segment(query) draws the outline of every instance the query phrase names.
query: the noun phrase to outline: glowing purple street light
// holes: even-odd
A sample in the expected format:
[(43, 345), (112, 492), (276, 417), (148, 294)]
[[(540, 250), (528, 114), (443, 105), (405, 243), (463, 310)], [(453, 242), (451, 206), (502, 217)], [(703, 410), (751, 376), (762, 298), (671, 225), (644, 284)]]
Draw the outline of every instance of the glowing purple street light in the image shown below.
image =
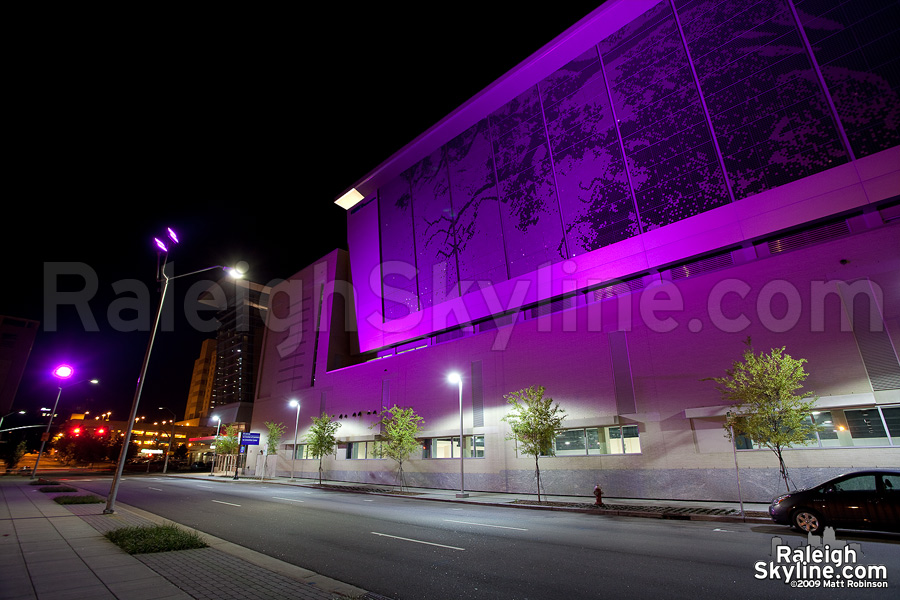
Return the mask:
[(53, 370), (53, 374), (56, 378), (64, 380), (71, 378), (74, 374), (74, 370), (71, 366), (66, 364), (62, 364), (57, 367)]
[[(42, 436), (41, 445), (33, 470), (31, 474), (31, 479), (35, 478), (40, 460), (44, 450), (46, 443), (49, 438), (49, 434), (53, 419), (55, 415), (63, 387), (62, 382), (68, 380), (73, 376), (75, 372), (73, 367), (67, 364), (61, 364), (52, 370), (52, 375), (59, 380), (58, 390), (58, 394), (53, 407), (50, 413), (46, 430)], [(96, 379), (92, 379), (89, 383), (96, 384), (100, 382)]]
[[(134, 397), (128, 425), (124, 437), (116, 470), (103, 514), (111, 514), (115, 512), (115, 503), (119, 484), (121, 480), (130, 440), (136, 417), (149, 361), (159, 324), (166, 296), (169, 281), (178, 278), (216, 269), (221, 269), (227, 272), (232, 278), (242, 278), (244, 270), (234, 269), (218, 265), (213, 266), (174, 276), (166, 275), (166, 264), (168, 257), (168, 245), (158, 238), (154, 238), (154, 242), (158, 250), (158, 262), (157, 281), (163, 282), (155, 320), (145, 353)], [(179, 241), (177, 235), (171, 228), (167, 228), (167, 237), (176, 245)]]

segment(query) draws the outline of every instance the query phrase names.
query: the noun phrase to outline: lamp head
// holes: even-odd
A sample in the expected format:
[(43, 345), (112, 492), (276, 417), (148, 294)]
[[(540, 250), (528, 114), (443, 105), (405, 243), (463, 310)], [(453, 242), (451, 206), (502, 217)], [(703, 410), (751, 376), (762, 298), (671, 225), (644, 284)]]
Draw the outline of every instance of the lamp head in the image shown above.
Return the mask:
[(448, 375), (448, 381), (451, 383), (457, 383), (461, 382), (461, 378), (458, 372), (453, 372)]
[(61, 379), (67, 379), (71, 378), (74, 374), (74, 370), (71, 366), (66, 364), (62, 364), (57, 367), (53, 370), (53, 374), (56, 378)]
[(294, 407), (298, 407), (299, 409), (299, 403), (296, 399), (292, 399), (289, 403), (289, 406)]

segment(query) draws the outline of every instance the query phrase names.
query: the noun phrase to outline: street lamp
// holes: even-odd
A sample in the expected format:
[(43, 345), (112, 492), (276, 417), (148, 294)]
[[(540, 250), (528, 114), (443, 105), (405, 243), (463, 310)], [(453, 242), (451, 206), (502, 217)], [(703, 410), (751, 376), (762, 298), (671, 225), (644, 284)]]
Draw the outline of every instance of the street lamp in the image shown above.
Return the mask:
[(295, 481), (294, 476), (294, 464), (297, 451), (298, 431), (300, 408), (300, 402), (293, 398), (289, 403), (289, 406), (296, 407), (296, 413), (295, 428), (294, 441), (292, 453), (291, 466), (291, 476), (290, 481)]
[(463, 402), (462, 379), (459, 373), (454, 372), (448, 375), (449, 382), (458, 384), (459, 396), (460, 433), (460, 462), (461, 492), (455, 495), (459, 498), (467, 498), (468, 494), (465, 492), (464, 479), (464, 440), (463, 417)]
[(214, 440), (215, 444), (213, 448), (214, 452), (212, 463), (209, 476), (212, 477), (213, 475), (213, 471), (215, 467), (217, 451), (219, 433), (221, 422), (221, 417), (216, 416), (211, 418), (217, 422), (216, 434)]
[[(49, 438), (49, 434), (53, 419), (55, 415), (63, 387), (62, 382), (71, 378), (74, 374), (74, 370), (70, 365), (62, 364), (55, 368), (52, 373), (60, 382), (58, 386), (58, 393), (53, 408), (50, 413), (46, 430), (42, 436), (41, 446), (31, 475), (31, 479), (35, 478), (39, 463), (45, 447), (46, 443)], [(91, 379), (90, 383), (95, 384), (100, 383), (95, 379)], [(65, 387), (70, 387), (87, 380), (83, 380)]]
[(178, 416), (172, 410), (166, 407), (159, 407), (159, 410), (166, 410), (171, 413), (173, 417), (172, 422), (172, 432), (170, 436), (169, 442), (168, 449), (164, 463), (163, 474), (166, 474), (167, 470), (167, 464), (170, 456), (172, 452), (172, 442), (174, 438), (175, 432), (175, 420)]
[(2, 429), (2, 425), (3, 421), (6, 417), (11, 415), (14, 414), (25, 414), (26, 411), (22, 410), (18, 411), (13, 411), (2, 416), (0, 416), (0, 437), (2, 437), (3, 430)]
[[(157, 238), (153, 238), (158, 252), (158, 266), (157, 279), (163, 283), (155, 319), (143, 360), (134, 397), (128, 424), (126, 429), (116, 470), (103, 514), (111, 514), (115, 512), (115, 504), (118, 488), (121, 480), (132, 431), (136, 418), (149, 361), (166, 297), (169, 281), (175, 279), (217, 269), (223, 269), (233, 277), (242, 277), (242, 272), (221, 265), (217, 265), (170, 277), (166, 272), (166, 263), (168, 256), (168, 244)], [(179, 240), (172, 229), (168, 228), (167, 233), (170, 241), (177, 244)]]

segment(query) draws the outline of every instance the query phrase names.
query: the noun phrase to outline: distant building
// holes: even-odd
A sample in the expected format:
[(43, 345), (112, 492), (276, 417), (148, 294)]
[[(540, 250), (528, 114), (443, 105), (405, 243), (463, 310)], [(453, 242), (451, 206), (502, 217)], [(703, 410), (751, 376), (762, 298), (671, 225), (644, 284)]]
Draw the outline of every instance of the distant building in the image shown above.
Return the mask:
[[(378, 419), (391, 406), (410, 407), (424, 418), (421, 452), (403, 465), (407, 485), (459, 489), (464, 464), (466, 489), (534, 493), (534, 463), (508, 438), (506, 393), (541, 385), (568, 415), (551, 452), (540, 464), (546, 493), (590, 496), (598, 483), (607, 497), (737, 500), (739, 472), (744, 500), (766, 501), (783, 489), (774, 454), (745, 438), (733, 449), (722, 428), (729, 407), (706, 378), (721, 376), (741, 355), (748, 335), (757, 351), (785, 346), (787, 354), (808, 360), (806, 388), (819, 396), (812, 419), (821, 431), (784, 456), (795, 486), (811, 485), (846, 470), (900, 464), (900, 72), (900, 4), (893, 0), (865, 2), (761, 0), (752, 2), (627, 0), (603, 4), (360, 179), (339, 203), (347, 209), (349, 252), (334, 251), (271, 289), (274, 325), (267, 328), (251, 430), (265, 435), (267, 420), (287, 426), (277, 467), (316, 477), (318, 464), (292, 443), (298, 399), (301, 441), (315, 416), (325, 413), (341, 424), (337, 452), (324, 460), (325, 477), (347, 481), (395, 483), (395, 464), (371, 457), (379, 441)], [(462, 408), (457, 385), (446, 378), (453, 371), (462, 377)]]
[(250, 422), (260, 353), (269, 293), (269, 287), (243, 279), (224, 278), (212, 286), (208, 292), (201, 298), (201, 302), (218, 308), (216, 317), (220, 324), (216, 332), (214, 370), (209, 397), (205, 411), (199, 409), (198, 417), (210, 418), (218, 415), (224, 422)]
[(197, 419), (204, 419), (208, 417), (213, 385), (215, 376), (217, 341), (213, 339), (207, 339), (202, 343), (199, 357), (195, 360), (190, 385), (190, 389), (185, 411), (184, 420), (189, 421)]
[(0, 315), (0, 414), (4, 415), (10, 412), (34, 342), (39, 326), (38, 321), (24, 319), (8, 316)]

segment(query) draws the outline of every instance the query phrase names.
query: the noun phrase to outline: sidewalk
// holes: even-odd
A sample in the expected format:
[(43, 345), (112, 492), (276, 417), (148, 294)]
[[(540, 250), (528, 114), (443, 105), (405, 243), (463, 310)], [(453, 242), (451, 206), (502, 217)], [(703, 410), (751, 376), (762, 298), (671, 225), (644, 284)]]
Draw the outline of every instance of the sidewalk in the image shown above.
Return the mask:
[[(130, 556), (104, 537), (102, 533), (119, 527), (148, 525), (169, 522), (149, 513), (119, 504), (114, 515), (102, 515), (105, 504), (72, 505), (62, 506), (51, 500), (56, 494), (43, 493), (25, 477), (7, 476), (0, 480), (0, 599), (59, 600), (90, 598), (94, 600), (188, 600), (192, 599), (229, 600), (271, 599), (334, 600), (366, 597), (366, 591), (336, 581), (205, 534), (200, 534), (211, 547), (200, 549)], [(78, 487), (76, 478), (65, 483)]]
[[(379, 596), (200, 532), (210, 548), (141, 555), (128, 555), (103, 536), (105, 532), (118, 527), (170, 523), (155, 515), (117, 502), (115, 515), (102, 515), (105, 504), (58, 505), (27, 477), (7, 476), (0, 479), (0, 600), (71, 599), (170, 600), (207, 599), (214, 600), (288, 599), (316, 600), (375, 599)], [(469, 491), (466, 497), (458, 497), (460, 490), (405, 488), (402, 495), (426, 501), (456, 502), (527, 509), (574, 511), (602, 515), (713, 521), (771, 523), (764, 504), (744, 503), (744, 517), (738, 503), (604, 498), (604, 508), (593, 507), (594, 498), (542, 495), (542, 505), (536, 505), (536, 495)], [(290, 480), (282, 477), (265, 479), (265, 483), (357, 493), (395, 495), (401, 491), (390, 486), (342, 482), (305, 479)], [(205, 474), (151, 474), (155, 477), (188, 478), (229, 485), (258, 485), (257, 478), (210, 477)], [(73, 487), (78, 487), (78, 477), (57, 476)]]

